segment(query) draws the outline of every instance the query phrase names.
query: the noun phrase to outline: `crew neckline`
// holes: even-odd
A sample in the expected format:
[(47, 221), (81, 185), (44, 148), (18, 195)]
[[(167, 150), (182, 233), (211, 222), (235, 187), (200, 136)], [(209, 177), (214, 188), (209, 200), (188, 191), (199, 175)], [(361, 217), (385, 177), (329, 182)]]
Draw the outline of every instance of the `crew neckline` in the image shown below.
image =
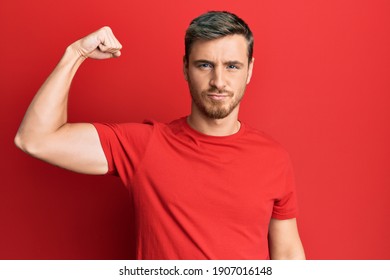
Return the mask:
[(181, 121), (183, 125), (183, 129), (188, 133), (198, 138), (200, 138), (208, 140), (217, 140), (215, 141), (222, 140), (228, 140), (237, 138), (243, 134), (246, 128), (246, 124), (239, 120), (238, 121), (240, 122), (240, 126), (239, 130), (235, 133), (230, 135), (222, 136), (216, 136), (205, 134), (201, 132), (198, 131), (190, 126), (187, 121), (188, 116), (184, 117), (183, 117), (179, 120)]

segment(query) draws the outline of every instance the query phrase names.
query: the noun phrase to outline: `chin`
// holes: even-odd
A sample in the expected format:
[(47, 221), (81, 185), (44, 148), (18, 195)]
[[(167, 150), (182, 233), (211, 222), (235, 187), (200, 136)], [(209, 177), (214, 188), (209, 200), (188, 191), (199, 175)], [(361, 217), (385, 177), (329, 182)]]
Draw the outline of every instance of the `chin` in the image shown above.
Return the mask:
[(230, 115), (233, 110), (223, 109), (225, 108), (221, 108), (215, 109), (215, 107), (212, 111), (212, 109), (206, 109), (202, 110), (205, 115), (209, 118), (214, 119), (223, 119)]

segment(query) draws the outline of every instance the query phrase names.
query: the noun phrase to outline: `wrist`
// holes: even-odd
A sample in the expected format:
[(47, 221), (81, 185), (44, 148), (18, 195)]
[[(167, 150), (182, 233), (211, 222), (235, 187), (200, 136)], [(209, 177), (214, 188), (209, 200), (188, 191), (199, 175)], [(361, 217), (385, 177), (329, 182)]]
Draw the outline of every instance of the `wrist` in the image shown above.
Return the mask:
[(57, 66), (57, 68), (66, 70), (67, 69), (72, 72), (75, 73), (79, 67), (83, 62), (86, 58), (81, 55), (77, 50), (73, 44), (67, 47), (62, 57)]
[(79, 61), (79, 62), (83, 62), (89, 56), (87, 56), (83, 53), (78, 45), (78, 42), (76, 42), (70, 45), (66, 48), (64, 56), (70, 58), (68, 59), (73, 59)]

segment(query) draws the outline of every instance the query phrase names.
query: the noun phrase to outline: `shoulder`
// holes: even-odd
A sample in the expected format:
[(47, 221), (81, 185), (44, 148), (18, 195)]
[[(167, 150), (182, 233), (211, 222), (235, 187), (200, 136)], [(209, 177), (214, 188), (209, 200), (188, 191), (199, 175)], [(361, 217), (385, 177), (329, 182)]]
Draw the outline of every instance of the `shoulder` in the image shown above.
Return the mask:
[(280, 159), (284, 161), (290, 161), (288, 152), (282, 144), (271, 136), (265, 132), (255, 128), (243, 122), (245, 129), (244, 135), (243, 139), (247, 144), (252, 146), (256, 149), (262, 151), (262, 153), (266, 153), (273, 157)]
[(271, 147), (273, 147), (277, 149), (284, 150), (283, 146), (274, 138), (265, 132), (261, 130), (257, 129), (246, 123), (243, 123), (243, 124), (245, 128), (245, 133), (244, 131), (245, 138), (256, 142), (260, 144), (267, 145)]
[(146, 138), (151, 136), (153, 132), (154, 128), (154, 124), (150, 122), (145, 121), (144, 123), (93, 123), (100, 137), (109, 138)]
[(183, 126), (183, 121), (186, 118), (180, 118), (169, 123), (165, 123), (161, 122), (151, 119), (147, 119), (140, 123), (135, 122), (121, 123), (101, 123), (97, 122), (93, 124), (100, 135), (112, 135), (128, 137), (143, 136), (151, 136), (152, 134), (159, 133), (165, 134), (170, 132), (174, 132), (181, 129)]
[(148, 120), (144, 122), (154, 127), (156, 131), (160, 132), (162, 134), (172, 135), (176, 135), (181, 134), (185, 132), (186, 117), (182, 117), (174, 120), (168, 123), (153, 121), (155, 120)]

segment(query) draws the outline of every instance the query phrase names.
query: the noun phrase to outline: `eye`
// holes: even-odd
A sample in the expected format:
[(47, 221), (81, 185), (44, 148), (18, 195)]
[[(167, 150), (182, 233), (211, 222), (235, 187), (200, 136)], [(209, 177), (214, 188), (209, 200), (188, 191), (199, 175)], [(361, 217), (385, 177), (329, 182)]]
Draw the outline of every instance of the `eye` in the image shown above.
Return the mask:
[(198, 68), (203, 69), (208, 69), (212, 68), (212, 65), (209, 63), (200, 63), (199, 65), (198, 63)]
[(240, 68), (236, 65), (231, 64), (233, 65), (228, 65), (227, 68), (232, 70), (236, 70)]

